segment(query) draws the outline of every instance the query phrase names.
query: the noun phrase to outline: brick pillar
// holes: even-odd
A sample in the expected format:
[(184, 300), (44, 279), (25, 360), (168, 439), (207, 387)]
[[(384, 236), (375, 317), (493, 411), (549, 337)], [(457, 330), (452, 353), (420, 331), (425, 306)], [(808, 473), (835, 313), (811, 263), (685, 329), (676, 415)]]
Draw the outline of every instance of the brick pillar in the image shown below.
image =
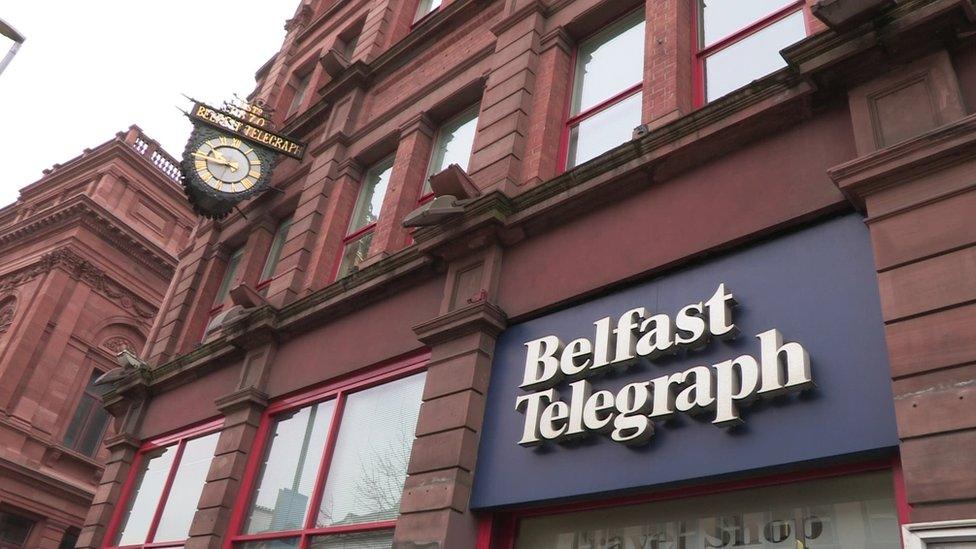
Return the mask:
[(391, 45), (407, 34), (410, 29), (417, 4), (416, 2), (397, 0), (381, 0), (373, 2), (365, 20), (356, 48), (353, 54), (354, 59), (369, 63)]
[(569, 78), (572, 70), (574, 42), (568, 33), (560, 27), (542, 37), (540, 44), (541, 51), (535, 87), (548, 92), (536, 94), (533, 97), (527, 136), (525, 159), (523, 163), (522, 184), (529, 186), (543, 182), (555, 176), (563, 160), (559, 158), (561, 141), (566, 119), (566, 107), (572, 84)]
[(404, 217), (417, 207), (429, 163), (435, 129), (432, 123), (425, 113), (421, 113), (400, 128), (400, 136), (391, 177), (382, 206), (382, 214), (378, 220), (370, 250), (370, 260), (380, 259), (403, 248), (408, 242), (409, 234), (402, 224)]
[(849, 96), (860, 158), (829, 170), (832, 178), (858, 208), (866, 212), (875, 258), (890, 363), (905, 485), (912, 523), (976, 517), (976, 416), (973, 412), (976, 399), (976, 213), (976, 113), (965, 116), (953, 67), (943, 52), (852, 91)]
[(315, 253), (313, 257), (312, 272), (305, 283), (304, 288), (309, 291), (314, 291), (333, 282), (335, 272), (339, 262), (343, 239), (347, 231), (350, 216), (359, 192), (364, 175), (364, 167), (354, 160), (348, 158), (338, 166), (336, 176), (324, 213), (327, 226), (316, 241)]
[(696, 3), (685, 0), (656, 0), (645, 4), (646, 15), (642, 121), (648, 122), (651, 128), (666, 124), (691, 111), (693, 107), (692, 48), (692, 18), (696, 16)]
[[(250, 387), (230, 394), (217, 400), (218, 408), (225, 418), (209, 473), (190, 529), (189, 538), (185, 545), (186, 549), (219, 549), (227, 535), (232, 509), (238, 496), (247, 461), (253, 446), (263, 412), (267, 405), (267, 394)], [(266, 349), (261, 352), (273, 354)]]
[(492, 29), (497, 37), (491, 72), (488, 78), (482, 101), (474, 147), (468, 172), (479, 188), (513, 192), (520, 181), (526, 146), (526, 130), (530, 125), (530, 115), (539, 67), (540, 35), (544, 28), (545, 16), (537, 9), (524, 9), (521, 2), (514, 2), (505, 13), (510, 14)]
[(235, 279), (229, 288), (233, 288), (240, 284), (248, 284), (252, 289), (257, 286), (263, 268), (277, 227), (271, 218), (265, 217), (261, 222), (249, 228), (248, 238), (244, 246), (244, 254)]
[(145, 359), (152, 364), (161, 364), (182, 350), (186, 333), (192, 331), (196, 339), (202, 335), (206, 314), (201, 318), (196, 318), (196, 325), (190, 326), (188, 322), (200, 307), (201, 296), (205, 295), (210, 298), (205, 305), (209, 310), (212, 304), (212, 300), (220, 281), (216, 271), (219, 267), (213, 259), (219, 234), (212, 222), (207, 222), (198, 228), (192, 248), (183, 256), (177, 269), (177, 273), (168, 290), (166, 305), (159, 310), (145, 348)]
[(498, 307), (485, 300), (456, 309), (414, 329), (419, 338), (431, 348), (431, 357), (410, 461), (394, 539), (394, 548), (435, 547), (475, 547), (477, 524), (468, 507), (496, 336), (505, 328), (506, 316)]

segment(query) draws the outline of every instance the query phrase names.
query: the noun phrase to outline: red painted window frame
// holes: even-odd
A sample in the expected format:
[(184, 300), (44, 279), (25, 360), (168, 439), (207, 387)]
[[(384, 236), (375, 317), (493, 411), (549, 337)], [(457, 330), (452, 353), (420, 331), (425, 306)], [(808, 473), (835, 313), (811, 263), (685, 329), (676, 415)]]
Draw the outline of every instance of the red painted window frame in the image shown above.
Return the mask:
[(695, 10), (692, 17), (692, 29), (691, 36), (693, 57), (692, 61), (693, 87), (693, 103), (696, 108), (700, 108), (706, 104), (706, 82), (705, 61), (707, 57), (714, 53), (734, 44), (755, 33), (797, 12), (803, 12), (804, 25), (807, 37), (811, 32), (809, 20), (810, 16), (810, 8), (805, 0), (797, 0), (722, 38), (707, 47), (703, 43), (704, 38), (702, 34), (704, 21), (704, 16), (702, 0), (695, 0)]
[(146, 536), (148, 540), (154, 537), (167, 499), (187, 441), (211, 434), (220, 430), (224, 423), (223, 417), (202, 422), (198, 425), (147, 440), (140, 447), (130, 468), (108, 526), (102, 546), (106, 549), (149, 548), (178, 547), (186, 544), (186, 540), (163, 542), (148, 542), (140, 544), (119, 546), (111, 543), (117, 534), (128, 502), (135, 487), (135, 483), (147, 452), (166, 446), (177, 445), (176, 453), (158, 502)]
[[(587, 119), (627, 99), (633, 95), (642, 91), (644, 80), (643, 71), (641, 76), (641, 80), (630, 87), (584, 111), (571, 116), (572, 103), (575, 92), (576, 78), (579, 56), (579, 43), (584, 42), (610, 27), (644, 9), (643, 5), (615, 19), (579, 40), (573, 45), (569, 75), (569, 93), (566, 98), (564, 109), (564, 117), (565, 121), (560, 139), (557, 174), (564, 172), (568, 169), (569, 142), (572, 129)], [(640, 54), (643, 60), (645, 55), (643, 50)], [(646, 25), (646, 12), (644, 16)]]
[[(334, 264), (332, 279), (334, 283), (340, 279), (339, 273), (346, 248), (350, 243), (355, 241), (369, 233), (374, 231), (382, 214), (382, 207), (375, 221), (367, 224), (353, 232), (344, 236), (338, 251)], [(365, 171), (357, 193), (356, 199), (346, 221), (347, 230), (352, 221), (352, 217), (355, 211), (359, 198), (359, 193), (363, 193), (363, 188), (370, 171), (376, 166), (388, 160), (391, 160), (390, 175), (391, 180), (393, 175), (392, 170), (395, 168), (396, 152), (386, 156), (374, 163)], [(389, 185), (384, 193), (384, 200), (386, 193), (390, 190)]]
[[(299, 538), (299, 549), (306, 549), (311, 539), (316, 536), (347, 533), (392, 530), (396, 525), (397, 519), (367, 523), (319, 528), (313, 527), (316, 516), (314, 511), (320, 504), (340, 429), (347, 394), (356, 392), (400, 379), (426, 370), (431, 353), (425, 352), (396, 358), (359, 372), (277, 399), (268, 406), (262, 415), (252, 452), (248, 459), (239, 492), (233, 507), (225, 541), (223, 545), (224, 549), (231, 549), (237, 544), (253, 541)], [(303, 529), (255, 534), (241, 534), (256, 484), (275, 416), (310, 405), (334, 399), (335, 404), (325, 445), (316, 473), (315, 483), (309, 501), (309, 512)]]
[(771, 474), (753, 478), (734, 480), (662, 490), (655, 492), (623, 496), (600, 500), (574, 502), (545, 506), (528, 507), (509, 512), (485, 514), (478, 517), (478, 533), (476, 549), (514, 549), (520, 520), (528, 518), (636, 505), (659, 501), (665, 501), (773, 486), (887, 470), (892, 472), (895, 502), (899, 523), (904, 524), (910, 522), (910, 507), (907, 502), (900, 460), (897, 455), (893, 457), (830, 465), (795, 471)]

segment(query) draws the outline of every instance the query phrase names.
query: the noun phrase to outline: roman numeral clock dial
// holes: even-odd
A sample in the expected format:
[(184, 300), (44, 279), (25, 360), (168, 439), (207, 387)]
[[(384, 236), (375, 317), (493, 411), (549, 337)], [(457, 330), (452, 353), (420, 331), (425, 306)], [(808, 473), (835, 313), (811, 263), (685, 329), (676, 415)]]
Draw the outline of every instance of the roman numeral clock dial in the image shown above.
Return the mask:
[(194, 158), (194, 170), (204, 183), (219, 192), (238, 193), (252, 189), (261, 178), (263, 170), (262, 163), (254, 149), (237, 138), (218, 137), (204, 141), (192, 154)]
[(280, 156), (287, 156), (301, 161), (307, 144), (272, 130), (273, 125), (269, 113), (262, 103), (245, 103), (239, 101), (225, 104), (224, 108), (215, 108), (200, 102), (195, 102), (190, 112), (185, 113), (195, 126), (184, 151), (181, 167), (184, 190), (195, 211), (202, 216), (217, 219), (227, 216), (241, 201), (258, 195), (268, 188), (275, 163)]

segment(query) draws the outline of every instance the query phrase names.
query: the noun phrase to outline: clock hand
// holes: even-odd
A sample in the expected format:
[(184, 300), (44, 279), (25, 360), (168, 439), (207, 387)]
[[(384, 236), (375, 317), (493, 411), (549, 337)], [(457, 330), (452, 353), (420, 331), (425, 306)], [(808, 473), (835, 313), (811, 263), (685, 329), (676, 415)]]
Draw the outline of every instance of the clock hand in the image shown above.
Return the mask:
[(238, 167), (238, 162), (229, 161), (221, 157), (209, 156), (194, 152), (192, 155), (199, 158), (214, 162), (218, 164), (230, 167), (233, 171), (237, 171)]

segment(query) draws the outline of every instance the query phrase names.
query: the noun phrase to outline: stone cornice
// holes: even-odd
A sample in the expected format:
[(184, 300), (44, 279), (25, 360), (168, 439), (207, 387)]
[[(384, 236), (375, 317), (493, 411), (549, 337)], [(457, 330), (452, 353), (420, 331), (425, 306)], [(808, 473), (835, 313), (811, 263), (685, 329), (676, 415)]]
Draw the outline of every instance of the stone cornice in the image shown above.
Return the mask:
[(941, 170), (958, 163), (976, 158), (976, 114), (974, 114), (926, 133), (830, 169), (827, 173), (854, 205), (863, 210), (867, 196), (887, 188), (916, 178), (929, 172)]
[(0, 237), (0, 251), (17, 244), (34, 235), (41, 235), (61, 230), (70, 223), (80, 223), (165, 280), (172, 276), (176, 266), (176, 258), (117, 219), (114, 215), (85, 195), (77, 195), (62, 204), (34, 215), (6, 229)]
[(85, 259), (69, 246), (63, 246), (45, 254), (36, 262), (0, 277), (0, 292), (22, 285), (54, 269), (60, 269), (68, 273), (72, 278), (80, 280), (143, 322), (149, 322), (156, 314), (156, 307), (133, 292)]
[(493, 303), (484, 300), (473, 304), (465, 306), (418, 325), (413, 328), (419, 340), (427, 345), (431, 346), (472, 333), (483, 333), (495, 337), (506, 328), (508, 320), (506, 315), (502, 309)]
[(94, 490), (89, 490), (38, 470), (35, 466), (26, 466), (0, 455), (0, 469), (5, 471), (12, 475), (20, 476), (34, 483), (46, 486), (80, 503), (88, 505), (94, 497)]

